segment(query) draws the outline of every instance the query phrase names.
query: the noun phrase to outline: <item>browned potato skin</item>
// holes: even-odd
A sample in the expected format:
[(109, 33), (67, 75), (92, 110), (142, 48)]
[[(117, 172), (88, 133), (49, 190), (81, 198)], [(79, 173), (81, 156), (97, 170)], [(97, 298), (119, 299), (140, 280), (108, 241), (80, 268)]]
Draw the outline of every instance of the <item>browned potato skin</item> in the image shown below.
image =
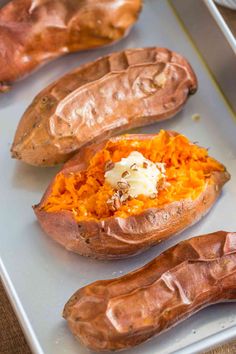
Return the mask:
[(20, 159), (32, 165), (47, 166), (66, 161), (73, 154), (85, 144), (92, 141), (100, 141), (119, 132), (169, 118), (182, 109), (189, 95), (195, 92), (197, 88), (197, 79), (187, 60), (180, 55), (166, 48), (150, 48), (132, 49), (112, 54), (80, 67), (61, 78), (42, 91), (33, 101), (23, 116), (18, 126), (12, 147), (12, 157)]
[[(53, 239), (58, 242), (68, 250), (78, 253), (82, 255), (102, 259), (113, 259), (124, 258), (139, 253), (152, 246), (173, 235), (182, 231), (198, 221), (207, 213), (214, 204), (221, 192), (223, 185), (228, 181), (230, 177), (229, 173), (225, 170), (224, 172), (215, 172), (212, 176), (215, 184), (209, 184), (197, 199), (193, 200), (184, 200), (171, 203), (159, 209), (155, 208), (145, 210), (143, 213), (125, 218), (116, 217), (114, 216), (103, 220), (97, 221), (92, 220), (79, 222), (74, 219), (73, 213), (68, 211), (52, 212), (47, 212), (41, 209), (41, 208), (51, 191), (54, 180), (49, 186), (40, 203), (34, 207), (34, 211), (43, 230)], [(65, 175), (71, 172), (80, 172), (86, 169), (90, 160), (96, 152), (104, 147), (107, 141), (82, 148), (79, 153), (66, 164), (62, 170)], [(149, 139), (155, 135), (139, 134), (134, 134), (130, 135), (125, 135), (126, 139)], [(117, 140), (121, 137), (116, 137), (109, 140)], [(170, 135), (175, 135), (175, 132), (169, 132)]]
[(12, 0), (0, 10), (0, 41), (1, 45), (0, 58), (0, 92), (8, 91), (13, 82), (28, 74), (42, 64), (55, 58), (71, 52), (84, 50), (109, 44), (123, 37), (137, 19), (142, 6), (142, 0), (102, 0), (98, 1), (90, 0)]
[(97, 281), (77, 291), (65, 305), (63, 315), (67, 322), (72, 333), (86, 346), (95, 351), (117, 350), (130, 348), (168, 329), (208, 305), (229, 300), (236, 300), (236, 233), (219, 231), (210, 234), (194, 237), (178, 244), (163, 253), (146, 265), (139, 269), (119, 278), (108, 280)]

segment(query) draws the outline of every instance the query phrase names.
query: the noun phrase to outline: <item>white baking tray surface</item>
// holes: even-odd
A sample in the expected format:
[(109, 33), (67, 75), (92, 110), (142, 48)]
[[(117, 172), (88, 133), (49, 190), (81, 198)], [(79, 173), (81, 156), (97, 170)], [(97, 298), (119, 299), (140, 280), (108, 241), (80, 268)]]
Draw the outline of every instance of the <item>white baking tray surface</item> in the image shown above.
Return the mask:
[[(30, 77), (17, 84), (11, 92), (0, 96), (0, 152), (1, 165), (0, 182), (1, 189), (0, 236), (1, 274), (4, 283), (32, 349), (35, 353), (54, 354), (84, 354), (89, 352), (74, 339), (61, 315), (64, 304), (75, 290), (98, 279), (105, 279), (120, 276), (144, 264), (172, 245), (188, 237), (221, 229), (229, 231), (236, 231), (236, 127), (235, 120), (218, 89), (183, 29), (179, 23), (167, 1), (148, 0), (145, 4), (140, 20), (127, 38), (113, 46), (98, 50), (70, 55), (49, 64)], [(190, 139), (210, 148), (210, 153), (226, 165), (232, 176), (231, 180), (225, 187), (222, 196), (208, 216), (185, 232), (136, 257), (119, 261), (97, 261), (77, 255), (68, 252), (48, 238), (42, 231), (37, 223), (31, 206), (39, 201), (46, 187), (59, 168), (43, 169), (32, 167), (11, 159), (9, 151), (17, 124), (22, 114), (33, 98), (42, 88), (72, 68), (110, 52), (130, 47), (141, 47), (144, 46), (161, 46), (170, 48), (179, 52), (188, 58), (196, 72), (199, 80), (199, 91), (189, 101), (183, 111), (171, 120), (138, 130), (142, 132), (156, 132), (161, 128), (175, 130), (187, 135)], [(236, 333), (236, 302), (212, 306), (202, 311), (165, 333), (136, 348), (125, 352), (135, 354), (194, 353), (232, 338)], [(202, 118), (195, 122), (191, 117), (197, 112)]]

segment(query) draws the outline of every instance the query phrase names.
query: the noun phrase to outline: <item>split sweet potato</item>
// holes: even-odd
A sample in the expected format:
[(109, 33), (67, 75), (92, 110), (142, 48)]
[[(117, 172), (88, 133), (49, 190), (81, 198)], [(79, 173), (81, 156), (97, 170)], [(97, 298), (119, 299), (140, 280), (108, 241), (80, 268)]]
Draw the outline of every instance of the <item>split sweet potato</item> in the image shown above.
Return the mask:
[(72, 52), (84, 50), (101, 46), (111, 43), (122, 38), (136, 21), (141, 10), (142, 0), (102, 0), (98, 1), (90, 0), (12, 0), (0, 9), (0, 92), (4, 92), (10, 89), (11, 84), (15, 81), (25, 76), (41, 65), (59, 56)]
[(229, 300), (236, 300), (236, 233), (219, 231), (207, 235), (195, 237), (182, 242), (166, 251), (143, 267), (126, 275), (116, 279), (97, 281), (77, 291), (70, 299), (65, 306), (63, 315), (67, 322), (72, 333), (86, 346), (95, 351), (120, 350), (132, 347), (164, 331), (208, 305)]
[(46, 166), (64, 162), (84, 145), (94, 140), (100, 141), (121, 131), (149, 124), (172, 117), (183, 107), (189, 95), (195, 92), (197, 88), (197, 79), (191, 67), (185, 58), (171, 50), (160, 48), (146, 48), (142, 49), (133, 49), (111, 54), (76, 69), (55, 82), (38, 94), (24, 114), (18, 126), (12, 147), (12, 156), (33, 165)]
[[(180, 134), (168, 131), (162, 131), (156, 135), (135, 134), (116, 137), (101, 143), (82, 148), (78, 154), (68, 162), (56, 176), (48, 188), (40, 203), (33, 208), (42, 227), (47, 234), (67, 249), (91, 257), (108, 259), (125, 257), (138, 253), (183, 230), (195, 223), (205, 215), (214, 204), (221, 192), (223, 185), (229, 180), (230, 176), (223, 165), (208, 155), (208, 151), (190, 142), (187, 138)], [(131, 198), (118, 194), (118, 190), (105, 181), (105, 172), (108, 164), (113, 164), (128, 156), (133, 151), (138, 152), (154, 163), (165, 165), (165, 177), (158, 182), (158, 195), (150, 196), (141, 195)]]

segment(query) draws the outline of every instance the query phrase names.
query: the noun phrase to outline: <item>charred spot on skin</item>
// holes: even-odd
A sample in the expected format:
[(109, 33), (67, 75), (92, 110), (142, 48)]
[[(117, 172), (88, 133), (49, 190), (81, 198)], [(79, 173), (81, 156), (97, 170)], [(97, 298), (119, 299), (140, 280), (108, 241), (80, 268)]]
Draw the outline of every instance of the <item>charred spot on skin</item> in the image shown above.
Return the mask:
[(40, 115), (38, 116), (37, 114), (34, 118), (34, 123), (33, 121), (32, 127), (33, 129), (38, 128), (41, 126), (41, 119)]
[(90, 243), (90, 239), (88, 237), (86, 240), (85, 238), (85, 243), (89, 244)]
[(84, 239), (86, 243), (86, 232), (84, 232), (83, 227), (82, 225), (78, 224), (77, 223), (78, 227), (78, 238), (80, 238), (80, 237)]
[(12, 150), (12, 156), (13, 156), (18, 159), (21, 159), (21, 156), (19, 152), (17, 151)]
[(40, 109), (46, 109), (51, 108), (54, 104), (54, 100), (49, 96), (43, 96), (42, 98), (41, 96), (39, 103)]
[(203, 204), (207, 204), (207, 198), (204, 196), (202, 200)]
[(47, 104), (47, 103), (49, 99), (49, 97), (47, 96), (43, 96), (40, 101), (41, 104), (43, 105)]
[(229, 172), (225, 169), (224, 170), (225, 175), (229, 180), (231, 176)]
[(192, 95), (196, 93), (197, 89), (197, 87), (191, 87), (189, 90), (189, 94)]
[(168, 220), (170, 216), (169, 213), (163, 213), (163, 215), (162, 216), (165, 221), (167, 221)]
[(182, 208), (180, 207), (178, 207), (176, 213), (178, 214), (176, 215), (181, 215), (182, 213)]

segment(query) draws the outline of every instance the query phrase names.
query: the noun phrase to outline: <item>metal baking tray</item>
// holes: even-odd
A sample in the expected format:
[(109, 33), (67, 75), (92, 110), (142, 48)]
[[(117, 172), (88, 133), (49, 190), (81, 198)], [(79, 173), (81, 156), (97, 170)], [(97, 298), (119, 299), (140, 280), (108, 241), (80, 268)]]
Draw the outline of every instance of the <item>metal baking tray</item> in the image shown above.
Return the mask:
[[(39, 354), (84, 354), (89, 352), (73, 338), (61, 316), (63, 305), (76, 289), (96, 280), (117, 277), (146, 263), (172, 245), (188, 237), (221, 229), (236, 231), (235, 205), (236, 195), (236, 128), (235, 119), (219, 89), (168, 2), (159, 0), (147, 0), (139, 21), (128, 37), (113, 46), (93, 51), (74, 54), (60, 59), (44, 67), (30, 77), (16, 84), (12, 91), (0, 97), (1, 165), (0, 183), (1, 189), (0, 236), (1, 274), (4, 284), (33, 352)], [(31, 205), (38, 202), (50, 180), (59, 168), (45, 169), (31, 167), (17, 161), (11, 160), (9, 150), (17, 124), (22, 114), (38, 91), (71, 68), (110, 52), (130, 47), (152, 46), (154, 45), (168, 47), (181, 53), (187, 57), (196, 71), (199, 81), (199, 91), (191, 98), (182, 112), (169, 121), (138, 129), (143, 132), (157, 132), (160, 128), (177, 130), (210, 149), (211, 154), (224, 163), (232, 175), (231, 181), (225, 186), (222, 196), (208, 216), (187, 231), (138, 256), (126, 260), (114, 261), (97, 261), (77, 255), (68, 252), (48, 238), (41, 230), (35, 219)], [(142, 345), (123, 353), (138, 354), (197, 353), (230, 339), (236, 335), (236, 303), (228, 303), (213, 306), (201, 311), (172, 329)], [(202, 118), (195, 122), (191, 117), (197, 112)]]
[(171, 0), (171, 3), (183, 24), (200, 52), (221, 90), (235, 114), (236, 114), (236, 39), (230, 29), (213, 0), (190, 0), (186, 1), (182, 0)]

